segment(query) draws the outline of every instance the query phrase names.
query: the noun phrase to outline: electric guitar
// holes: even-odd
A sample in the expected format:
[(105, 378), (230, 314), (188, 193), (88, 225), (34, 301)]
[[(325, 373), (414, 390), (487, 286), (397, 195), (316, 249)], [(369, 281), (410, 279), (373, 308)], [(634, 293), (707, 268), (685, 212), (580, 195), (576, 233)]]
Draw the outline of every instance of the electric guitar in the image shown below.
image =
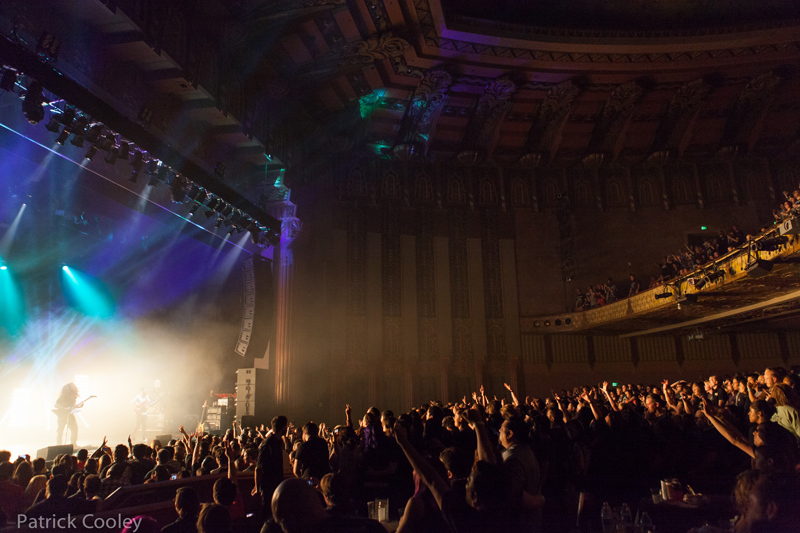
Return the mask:
[(84, 404), (89, 400), (98, 396), (92, 395), (82, 401), (71, 408), (68, 407), (62, 408), (57, 407), (52, 409), (51, 411), (58, 416), (65, 415), (76, 414), (80, 412)]
[(146, 414), (148, 407), (153, 405), (157, 403), (160, 398), (155, 399), (157, 400), (151, 401), (144, 400), (133, 404), (134, 411), (137, 415)]

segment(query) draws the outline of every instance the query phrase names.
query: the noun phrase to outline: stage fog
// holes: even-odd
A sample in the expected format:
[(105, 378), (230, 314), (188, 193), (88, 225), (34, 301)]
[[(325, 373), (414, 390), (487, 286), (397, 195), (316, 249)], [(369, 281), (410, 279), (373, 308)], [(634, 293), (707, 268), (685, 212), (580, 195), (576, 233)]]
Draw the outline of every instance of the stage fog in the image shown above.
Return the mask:
[(6, 127), (0, 133), (0, 158), (4, 170), (0, 177), (0, 411), (0, 447), (20, 454), (56, 443), (56, 418), (51, 410), (62, 386), (72, 381), (78, 385), (81, 399), (93, 396), (78, 415), (78, 446), (97, 446), (106, 435), (112, 444), (126, 441), (136, 422), (131, 400), (146, 386), (152, 401), (149, 438), (162, 433), (176, 433), (180, 424), (193, 431), (210, 389), (234, 393), (236, 369), (248, 365), (245, 359), (235, 353), (242, 320), (242, 262), (253, 255), (244, 249), (249, 236), (246, 232), (224, 239), (229, 230), (223, 225), (214, 236), (193, 223), (190, 214), (180, 217), (163, 210), (153, 198), (155, 189), (147, 185), (148, 177), (143, 172), (138, 195), (117, 197), (112, 183), (104, 194), (85, 186), (88, 180), (103, 180), (101, 176), (64, 156), (66, 147), (30, 138)]

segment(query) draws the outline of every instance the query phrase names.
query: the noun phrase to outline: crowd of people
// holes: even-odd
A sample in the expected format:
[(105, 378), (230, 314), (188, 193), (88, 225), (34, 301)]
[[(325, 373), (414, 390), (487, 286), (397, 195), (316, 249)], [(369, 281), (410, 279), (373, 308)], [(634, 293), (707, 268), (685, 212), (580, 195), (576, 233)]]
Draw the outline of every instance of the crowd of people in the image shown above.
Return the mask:
[[(684, 249), (665, 256), (654, 265), (658, 267), (658, 275), (653, 275), (645, 288), (634, 274), (630, 274), (630, 283), (618, 288), (610, 276), (604, 285), (589, 286), (585, 292), (579, 287), (576, 291), (575, 311), (584, 311), (612, 303), (620, 299), (637, 295), (640, 291), (658, 287), (676, 278), (687, 275), (699, 268), (707, 267), (729, 252), (745, 244), (750, 237), (734, 224), (729, 231), (720, 230), (716, 236), (704, 239), (702, 245), (684, 245)], [(795, 215), (800, 207), (800, 191), (795, 191), (797, 197), (790, 197), (784, 192), (788, 199), (783, 205), (781, 211), (774, 211), (774, 217), (779, 221)], [(761, 228), (762, 233), (768, 228)]]
[[(327, 531), (384, 532), (383, 525), (366, 517), (367, 502), (377, 497), (388, 499), (398, 531), (486, 532), (599, 530), (601, 501), (633, 508), (664, 478), (674, 478), (704, 494), (731, 494), (736, 516), (729, 528), (700, 530), (744, 533), (797, 531), (800, 526), (800, 405), (798, 368), (771, 367), (762, 373), (710, 376), (704, 381), (610, 386), (607, 382), (555, 392), (544, 398), (521, 397), (508, 384), (498, 400), (483, 389), (452, 403), (430, 402), (400, 415), (373, 407), (356, 421), (348, 405), (341, 424), (331, 427), (310, 421), (297, 430), (285, 416), (274, 416), (269, 427), (240, 428), (235, 424), (221, 436), (180, 429), (181, 437), (168, 443), (100, 445), (91, 455), (86, 449), (57, 458), (52, 464), (23, 455), (12, 462), (10, 452), (0, 451), (0, 514), (11, 525), (43, 517), (96, 513), (119, 487), (217, 474), (212, 501), (202, 504), (198, 492), (189, 486), (180, 487), (173, 502), (179, 519), (170, 525), (146, 516), (137, 517), (136, 532), (220, 532), (261, 529), (264, 533)], [(264, 516), (246, 517), (240, 480), (251, 475), (255, 486), (249, 497), (259, 497)]]

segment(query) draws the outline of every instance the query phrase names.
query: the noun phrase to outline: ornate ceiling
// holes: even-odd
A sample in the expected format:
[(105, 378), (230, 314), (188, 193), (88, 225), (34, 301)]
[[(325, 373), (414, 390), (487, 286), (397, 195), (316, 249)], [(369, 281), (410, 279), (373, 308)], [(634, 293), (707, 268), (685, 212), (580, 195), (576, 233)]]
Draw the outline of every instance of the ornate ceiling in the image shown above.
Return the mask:
[[(270, 33), (270, 63), (285, 82), (283, 96), (297, 106), (291, 122), (276, 125), (273, 141), (290, 163), (330, 159), (331, 139), (337, 153), (367, 144), (375, 155), (405, 158), (421, 154), (438, 161), (454, 159), (466, 163), (487, 160), (569, 164), (599, 152), (607, 163), (635, 164), (649, 157), (696, 159), (731, 153), (777, 158), (793, 153), (800, 124), (800, 106), (794, 96), (800, 88), (796, 72), (800, 62), (800, 23), (790, 19), (798, 9), (794, 2), (776, 1), (769, 20), (748, 15), (761, 3), (744, 1), (737, 15), (718, 19), (714, 6), (692, 2), (659, 3), (647, 18), (636, 17), (639, 1), (602, 3), (611, 13), (621, 9), (643, 24), (639, 28), (623, 22), (612, 28), (607, 17), (594, 26), (566, 27), (563, 8), (540, 7), (544, 15), (535, 28), (505, 22), (510, 18), (528, 24), (532, 16), (517, 17), (521, 2), (506, 1), (503, 9), (491, 9), (492, 22), (475, 18), (488, 16), (483, 3), (430, 0), (360, 0), (348, 3), (320, 0), (294, 3), (288, 10), (285, 2), (239, 3), (239, 20), (246, 20), (252, 40), (262, 28), (280, 23), (280, 36)], [(577, 23), (595, 20), (581, 15), (597, 11), (599, 2), (575, 1)], [(290, 131), (305, 123), (302, 140)], [(687, 26), (680, 23), (688, 16), (695, 22)], [(697, 25), (705, 19), (713, 25)]]
[(37, 36), (43, 26), (64, 37), (61, 57), (81, 74), (135, 112), (146, 106), (152, 123), (210, 163), (227, 160), (231, 175), (242, 176), (241, 164), (252, 165), (252, 174), (263, 176), (264, 152), (288, 167), (287, 184), (333, 164), (339, 155), (356, 154), (366, 157), (422, 158), (443, 161), (570, 165), (586, 158), (597, 163), (631, 165), (647, 160), (694, 160), (733, 155), (772, 158), (794, 157), (800, 124), (800, 40), (799, 3), (788, 0), (739, 0), (734, 10), (727, 3), (680, 0), (646, 2), (635, 0), (573, 0), (550, 4), (507, 0), (488, 3), (475, 0), (179, 0), (77, 0), (66, 3), (34, 0), (2, 4), (0, 15)]

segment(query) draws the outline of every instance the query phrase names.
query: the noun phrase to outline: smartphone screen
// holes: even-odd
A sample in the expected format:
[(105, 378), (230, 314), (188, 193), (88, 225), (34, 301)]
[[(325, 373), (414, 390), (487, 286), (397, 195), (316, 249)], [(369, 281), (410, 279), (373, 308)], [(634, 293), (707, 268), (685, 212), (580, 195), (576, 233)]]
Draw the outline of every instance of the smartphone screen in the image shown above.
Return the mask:
[(178, 476), (177, 474), (173, 474), (170, 479), (172, 480), (176, 480)]

